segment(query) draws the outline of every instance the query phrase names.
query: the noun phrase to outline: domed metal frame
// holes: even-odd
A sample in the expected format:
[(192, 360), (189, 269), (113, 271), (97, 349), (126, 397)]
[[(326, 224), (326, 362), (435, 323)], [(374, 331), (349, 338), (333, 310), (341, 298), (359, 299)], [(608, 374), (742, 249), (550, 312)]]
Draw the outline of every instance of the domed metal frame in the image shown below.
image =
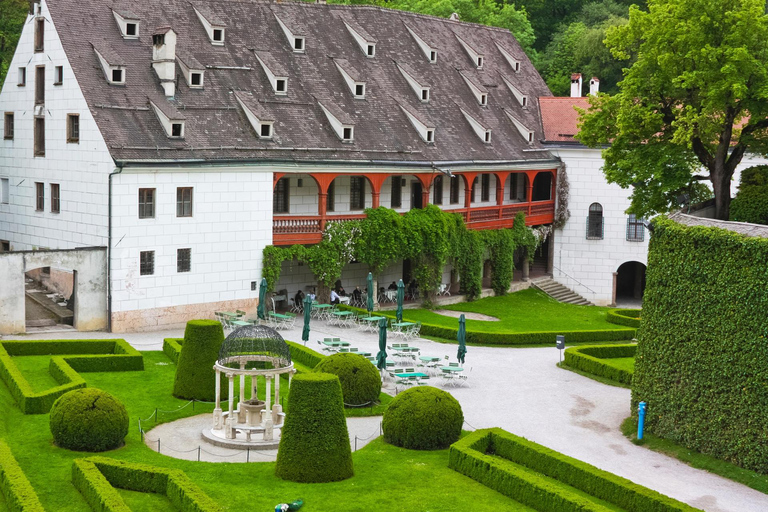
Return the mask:
[(232, 369), (241, 368), (243, 363), (258, 361), (263, 361), (271, 363), (275, 369), (292, 367), (290, 349), (280, 334), (272, 328), (261, 325), (250, 325), (238, 328), (228, 335), (222, 344), (218, 357), (217, 364), (223, 371), (225, 366)]

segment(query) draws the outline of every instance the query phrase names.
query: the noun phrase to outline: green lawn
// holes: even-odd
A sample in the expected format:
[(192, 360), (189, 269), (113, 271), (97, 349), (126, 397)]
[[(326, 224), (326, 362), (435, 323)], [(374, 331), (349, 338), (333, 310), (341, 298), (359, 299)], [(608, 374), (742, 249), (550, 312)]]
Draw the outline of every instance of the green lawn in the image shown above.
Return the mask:
[[(500, 321), (489, 321), (467, 320), (466, 326), (469, 331), (497, 333), (505, 332), (569, 331), (588, 330), (613, 330), (627, 328), (606, 321), (607, 314), (612, 308), (589, 306), (582, 306), (560, 303), (538, 290), (531, 288), (504, 296), (484, 298), (476, 301), (445, 306), (440, 308), (449, 310), (480, 313), (498, 318)], [(421, 309), (404, 309), (405, 320), (452, 328), (458, 328), (458, 319), (437, 314), (429, 310)]]
[(170, 512), (178, 510), (166, 496), (154, 493), (146, 493), (119, 489), (118, 492), (128, 507), (133, 511), (146, 510), (153, 510)]
[(634, 373), (635, 359), (634, 357), (625, 357), (623, 358), (609, 358), (603, 359), (606, 365), (611, 366), (615, 368), (624, 370)]
[(14, 357), (13, 360), (17, 367), (22, 373), (30, 385), (34, 392), (41, 392), (60, 385), (51, 375), (48, 369), (51, 357), (49, 356), (23, 356), (21, 357)]
[[(206, 493), (231, 511), (272, 510), (277, 503), (304, 498), (306, 511), (412, 510), (449, 511), (488, 510), (525, 511), (529, 509), (448, 468), (448, 450), (427, 452), (407, 450), (388, 445), (379, 439), (354, 454), (355, 476), (347, 481), (324, 484), (296, 484), (277, 479), (274, 475), (274, 463), (214, 463), (182, 461), (155, 453), (141, 442), (137, 424), (139, 418), (146, 419), (156, 408), (167, 411), (177, 409), (187, 402), (171, 397), (175, 367), (162, 352), (144, 352), (146, 371), (81, 374), (89, 385), (108, 391), (125, 403), (130, 417), (130, 427), (125, 447), (103, 454), (112, 458), (183, 470)], [(47, 510), (61, 512), (85, 512), (89, 507), (71, 483), (71, 464), (73, 459), (90, 455), (61, 449), (53, 445), (48, 423), (48, 415), (22, 415), (4, 384), (0, 384), (0, 436), (5, 438)], [(125, 493), (135, 511), (166, 509), (164, 499), (158, 496)], [(194, 412), (191, 405), (175, 413), (159, 413), (159, 421), (167, 421), (211, 410), (211, 405), (196, 404)], [(29, 367), (24, 374), (29, 377)]]

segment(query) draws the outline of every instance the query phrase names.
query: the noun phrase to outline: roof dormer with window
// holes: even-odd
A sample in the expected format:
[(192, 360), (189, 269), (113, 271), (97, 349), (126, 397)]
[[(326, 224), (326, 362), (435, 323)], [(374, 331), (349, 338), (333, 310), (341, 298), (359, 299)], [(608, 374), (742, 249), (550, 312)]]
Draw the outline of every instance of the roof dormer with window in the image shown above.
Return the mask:
[(322, 102), (318, 101), (318, 104), (326, 116), (333, 131), (340, 140), (345, 143), (352, 143), (354, 140), (354, 126), (349, 117), (345, 115), (342, 111), (327, 101)]
[(188, 86), (191, 89), (202, 89), (204, 86), (204, 77), (205, 67), (195, 59), (192, 55), (186, 54), (176, 55), (176, 60)]
[(472, 92), (478, 102), (479, 105), (486, 107), (488, 103), (488, 91), (479, 83), (474, 80), (464, 73), (460, 71), (460, 74)]
[(113, 14), (123, 39), (139, 39), (139, 20), (138, 16), (129, 11), (119, 10), (113, 10)]
[(482, 69), (484, 65), (484, 56), (477, 51), (471, 46), (463, 39), (457, 35), (455, 35), (456, 38), (461, 44), (472, 61), (475, 68)]
[(420, 101), (424, 103), (429, 103), (431, 96), (430, 87), (419, 82), (415, 77), (415, 73), (409, 68), (407, 66), (396, 63), (396, 65), (401, 73), (408, 83)]
[(167, 137), (171, 139), (183, 139), (185, 136), (185, 118), (173, 106), (168, 103), (156, 103), (150, 100), (149, 103), (161, 124)]
[(254, 100), (252, 96), (241, 92), (235, 92), (235, 97), (238, 103), (243, 110), (258, 138), (264, 140), (272, 140), (274, 137), (274, 119), (258, 102)]
[(465, 118), (471, 126), (473, 130), (476, 134), (484, 143), (489, 144), (491, 143), (491, 130), (485, 127), (477, 120), (466, 111), (460, 108), (461, 111)]
[(291, 30), (277, 15), (273, 13), (278, 23), (285, 35), (293, 52), (296, 53), (305, 53), (306, 43), (306, 37), (295, 29)]
[(534, 141), (534, 132), (526, 127), (524, 124), (511, 114), (508, 110), (504, 109), (504, 111), (507, 116), (528, 144), (532, 144)]
[(502, 75), (501, 74), (502, 79), (510, 91), (518, 102), (523, 108), (527, 107), (528, 99), (526, 95), (521, 92), (518, 88), (513, 85), (509, 79)]
[(435, 140), (435, 126), (430, 126), (418, 118), (417, 116), (404, 106), (400, 104), (401, 109), (416, 130), (423, 141), (429, 144), (434, 144)]
[(203, 14), (197, 7), (193, 7), (196, 14), (207, 34), (212, 45), (219, 46), (223, 46), (225, 41), (225, 31), (226, 27), (223, 22), (216, 19), (209, 13)]
[(427, 59), (430, 63), (437, 63), (437, 49), (433, 47), (415, 32), (412, 28), (405, 24), (406, 28), (410, 34), (414, 39), (424, 54)]
[(345, 59), (334, 59), (334, 63), (341, 74), (351, 93), (355, 99), (365, 99), (366, 93), (366, 82), (361, 80), (360, 79), (360, 73), (352, 68), (348, 61)]
[(287, 86), (288, 82), (288, 78), (287, 73), (277, 60), (268, 52), (256, 51), (255, 55), (266, 75), (270, 83), (275, 94), (281, 96), (287, 95), (288, 90)]
[(496, 41), (495, 44), (500, 52), (504, 57), (512, 68), (517, 74), (520, 70), (521, 61), (512, 55), (513, 54), (503, 46)]
[(371, 36), (361, 27), (346, 19), (342, 19), (343, 22), (349, 32), (353, 37), (366, 57), (371, 58), (375, 57), (376, 40)]
[(114, 85), (124, 85), (126, 81), (126, 68), (125, 63), (119, 55), (108, 46), (95, 46), (94, 44), (93, 48), (106, 79), (109, 84)]

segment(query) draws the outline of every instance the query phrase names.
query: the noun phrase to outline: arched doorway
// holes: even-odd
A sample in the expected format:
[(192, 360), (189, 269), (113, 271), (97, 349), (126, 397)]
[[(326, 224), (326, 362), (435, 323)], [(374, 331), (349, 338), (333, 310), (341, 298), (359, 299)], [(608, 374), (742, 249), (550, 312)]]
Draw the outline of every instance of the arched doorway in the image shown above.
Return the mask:
[(619, 268), (618, 267), (615, 286), (616, 300), (616, 304), (620, 303), (639, 306), (642, 302), (646, 281), (646, 265), (636, 261), (624, 262)]

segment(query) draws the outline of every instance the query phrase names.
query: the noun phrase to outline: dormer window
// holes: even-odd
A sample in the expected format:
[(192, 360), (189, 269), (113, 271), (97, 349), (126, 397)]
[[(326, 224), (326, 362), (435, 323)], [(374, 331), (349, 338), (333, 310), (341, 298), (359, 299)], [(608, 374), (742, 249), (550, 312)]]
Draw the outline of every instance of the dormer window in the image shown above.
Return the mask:
[(179, 112), (169, 103), (165, 103), (161, 106), (151, 101), (149, 102), (150, 106), (155, 113), (163, 128), (168, 138), (183, 139), (185, 135), (185, 122)]
[(460, 71), (462, 77), (471, 90), (477, 101), (479, 105), (485, 107), (488, 103), (488, 92), (482, 85), (477, 82), (472, 78)]
[(409, 69), (399, 64), (396, 64), (401, 73), (413, 90), (421, 102), (426, 103), (430, 101), (430, 88), (419, 82), (417, 80), (414, 73)]
[(294, 39), (294, 41), (293, 48), (295, 52), (303, 52), (304, 50), (304, 38), (302, 37), (298, 37)]
[(342, 140), (345, 142), (351, 142), (353, 139), (353, 128), (351, 127), (345, 127), (347, 126), (343, 127), (343, 133)]
[(267, 122), (262, 122), (259, 126), (259, 137), (265, 139), (272, 139), (272, 129), (273, 125), (271, 122), (267, 123)]
[(421, 101), (426, 102), (430, 101), (429, 100), (429, 94), (430, 90), (426, 88), (425, 88), (421, 90)]
[(437, 53), (435, 50), (431, 50), (430, 53), (429, 60), (431, 63), (435, 63), (437, 60)]
[(364, 99), (366, 92), (366, 83), (360, 80), (361, 73), (353, 68), (346, 59), (334, 59), (334, 63), (341, 74), (350, 91), (355, 99)]
[(486, 144), (491, 144), (491, 130), (482, 125), (480, 122), (463, 109), (460, 109), (465, 118), (468, 122), (478, 137)]
[(487, 94), (481, 94), (480, 97), (480, 105), (485, 106), (487, 105)]
[(527, 107), (527, 96), (525, 95), (506, 78), (502, 74), (502, 78), (505, 83), (510, 91), (521, 106), (522, 107)]
[(287, 79), (281, 78), (277, 79), (276, 78), (275, 88), (275, 92), (279, 94), (285, 94), (287, 90)]
[(179, 52), (176, 56), (176, 60), (188, 86), (192, 89), (202, 89), (204, 84), (204, 66), (200, 63), (191, 55), (184, 52)]
[(294, 53), (304, 53), (305, 49), (305, 37), (299, 32), (297, 32), (298, 28), (294, 26), (289, 28), (277, 15), (273, 13), (277, 21), (284, 33)]
[(202, 73), (198, 72), (192, 72), (190, 75), (190, 86), (202, 86)]
[(496, 45), (500, 52), (504, 57), (515, 72), (519, 72), (521, 63), (519, 59), (515, 58), (508, 50), (497, 42), (496, 41)]
[(193, 7), (200, 21), (207, 33), (210, 41), (213, 45), (220, 46), (224, 46), (225, 34), (225, 28), (224, 24), (217, 20), (210, 14), (205, 15), (199, 11), (196, 7)]
[(534, 141), (534, 132), (528, 128), (508, 111), (504, 110), (510, 120), (527, 143), (532, 144)]
[(124, 83), (124, 79), (123, 70), (121, 69), (113, 69), (112, 71), (112, 75), (111, 82), (115, 84), (122, 84)]
[(417, 43), (420, 48), (430, 63), (437, 63), (437, 50), (431, 45), (422, 37), (416, 33), (413, 29), (406, 24), (406, 28), (411, 35)]
[(153, 45), (156, 46), (161, 46), (165, 44), (165, 34), (154, 34), (153, 37)]
[(484, 64), (484, 57), (477, 51), (473, 48), (465, 41), (457, 35), (456, 36), (457, 39), (464, 48), (474, 65), (478, 69), (482, 69)]
[(107, 81), (113, 85), (125, 85), (126, 77), (124, 62), (122, 60), (111, 48), (106, 47), (94, 48), (94, 49)]
[(274, 134), (273, 129), (274, 121), (265, 109), (258, 102), (253, 100), (253, 96), (240, 92), (235, 92), (235, 97), (240, 105), (259, 139), (272, 140)]
[(433, 126), (429, 126), (407, 108), (401, 104), (400, 107), (404, 114), (405, 114), (424, 142), (430, 144), (434, 143), (435, 129)]
[(336, 135), (342, 142), (349, 143), (354, 142), (354, 127), (351, 122), (351, 118), (342, 111), (329, 103), (328, 102), (326, 107), (323, 103), (318, 102), (318, 104), (323, 111), (327, 118), (331, 127)]
[(120, 11), (120, 12), (113, 10), (113, 15), (120, 31), (123, 39), (139, 39), (139, 21), (137, 16), (132, 13), (125, 11)]
[(365, 85), (361, 83), (356, 83), (355, 86), (355, 97), (358, 98), (364, 98), (365, 96)]
[(255, 54), (257, 59), (261, 65), (276, 95), (287, 95), (287, 73), (276, 59), (275, 60), (269, 52), (256, 51)]
[(486, 143), (490, 143), (491, 141), (491, 132), (490, 130), (486, 130), (484, 134), (484, 142)]
[(137, 23), (129, 22), (131, 23), (126, 23), (126, 37), (137, 37), (138, 35), (138, 25)]
[(431, 129), (426, 131), (426, 142), (430, 143), (434, 142), (434, 130)]
[(375, 48), (376, 40), (372, 37), (360, 27), (356, 25), (352, 27), (352, 23), (346, 20), (342, 20), (349, 32), (354, 38), (365, 55), (369, 58), (375, 57)]

